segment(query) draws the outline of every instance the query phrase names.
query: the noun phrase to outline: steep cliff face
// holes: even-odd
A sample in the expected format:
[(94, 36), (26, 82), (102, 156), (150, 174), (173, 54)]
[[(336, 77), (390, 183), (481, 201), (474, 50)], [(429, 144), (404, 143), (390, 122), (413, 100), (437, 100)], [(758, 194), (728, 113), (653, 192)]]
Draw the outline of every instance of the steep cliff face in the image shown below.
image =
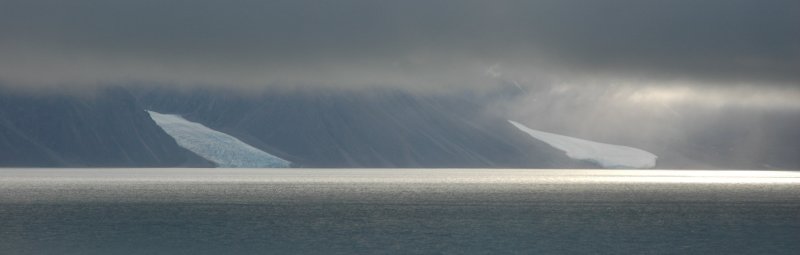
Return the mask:
[(29, 94), (13, 91), (0, 90), (0, 166), (50, 167), (62, 166), (75, 167), (162, 167), (185, 166), (212, 166), (207, 162), (178, 146), (175, 141), (160, 129), (127, 91), (122, 89), (107, 89), (84, 95), (69, 95)]
[(187, 92), (152, 90), (140, 94), (139, 99), (146, 108), (161, 112), (179, 114), (186, 118), (232, 135), (260, 149), (305, 167), (516, 167), (549, 168), (587, 167), (566, 157), (546, 144), (530, 139), (502, 119), (483, 114), (480, 104), (461, 97), (447, 96), (414, 95), (396, 91), (357, 91), (271, 92), (255, 95), (239, 95), (218, 91), (198, 90)]

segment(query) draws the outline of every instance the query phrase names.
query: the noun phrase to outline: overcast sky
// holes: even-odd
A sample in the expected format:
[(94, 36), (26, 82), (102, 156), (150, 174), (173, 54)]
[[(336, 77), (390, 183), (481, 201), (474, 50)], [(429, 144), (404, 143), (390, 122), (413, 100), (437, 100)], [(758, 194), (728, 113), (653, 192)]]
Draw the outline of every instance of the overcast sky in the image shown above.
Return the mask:
[(333, 1), (281, 0), (260, 1), (222, 0), (0, 0), (0, 81), (8, 86), (77, 86), (130, 82), (241, 87), (341, 86), (354, 87), (387, 86), (418, 89), (490, 86), (500, 80), (525, 86), (574, 87), (587, 85), (681, 87), (741, 88), (787, 95), (789, 100), (800, 101), (800, 1), (794, 0), (594, 0), (511, 1), (427, 0), (378, 1), (340, 0)]

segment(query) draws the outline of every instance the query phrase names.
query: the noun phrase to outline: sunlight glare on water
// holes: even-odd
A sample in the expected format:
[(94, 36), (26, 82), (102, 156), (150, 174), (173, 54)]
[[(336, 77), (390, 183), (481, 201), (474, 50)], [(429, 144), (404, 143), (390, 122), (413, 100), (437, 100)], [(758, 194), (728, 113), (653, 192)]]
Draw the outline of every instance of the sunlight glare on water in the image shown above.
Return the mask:
[(532, 254), (595, 253), (619, 254), (666, 253), (695, 254), (794, 254), (800, 246), (800, 172), (623, 170), (431, 169), (1, 169), (0, 174), (0, 249), (0, 254), (272, 254), (444, 253), (467, 254), (516, 253)]

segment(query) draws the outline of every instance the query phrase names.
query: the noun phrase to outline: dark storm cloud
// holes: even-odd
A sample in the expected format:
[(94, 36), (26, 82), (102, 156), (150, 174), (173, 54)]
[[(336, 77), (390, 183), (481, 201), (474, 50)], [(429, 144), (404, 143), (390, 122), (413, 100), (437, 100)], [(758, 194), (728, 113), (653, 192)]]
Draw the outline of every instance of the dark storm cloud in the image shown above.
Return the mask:
[(569, 0), (537, 1), (484, 1), (450, 0), (361, 1), (355, 0), (321, 1), (290, 0), (284, 1), (139, 0), (135, 1), (105, 0), (48, 1), (44, 0), (0, 1), (0, 80), (13, 84), (110, 82), (132, 80), (171, 83), (244, 85), (299, 84), (385, 84), (397, 86), (471, 85), (486, 83), (485, 70), (499, 63), (505, 73), (560, 76), (647, 77), (653, 79), (748, 83), (797, 86), (800, 80), (800, 2), (793, 0), (680, 0), (666, 1), (632, 0), (575, 1)]

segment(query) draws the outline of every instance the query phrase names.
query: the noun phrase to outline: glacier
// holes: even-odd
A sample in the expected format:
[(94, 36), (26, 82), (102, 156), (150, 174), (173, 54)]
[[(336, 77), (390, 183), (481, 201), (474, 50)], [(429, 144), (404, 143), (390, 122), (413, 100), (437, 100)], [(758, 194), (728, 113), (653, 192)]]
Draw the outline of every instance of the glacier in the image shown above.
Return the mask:
[(536, 139), (540, 140), (566, 153), (568, 157), (579, 160), (595, 163), (605, 168), (634, 168), (638, 169), (651, 168), (655, 168), (657, 156), (649, 152), (636, 148), (626, 146), (609, 144), (602, 143), (561, 135), (535, 130), (512, 120), (508, 120), (512, 125)]
[(290, 166), (290, 162), (253, 147), (230, 135), (209, 128), (201, 124), (189, 121), (178, 115), (164, 114), (151, 111), (147, 111), (156, 124), (162, 128), (166, 133), (174, 138), (179, 145), (214, 163), (219, 167), (230, 168), (285, 168)]

